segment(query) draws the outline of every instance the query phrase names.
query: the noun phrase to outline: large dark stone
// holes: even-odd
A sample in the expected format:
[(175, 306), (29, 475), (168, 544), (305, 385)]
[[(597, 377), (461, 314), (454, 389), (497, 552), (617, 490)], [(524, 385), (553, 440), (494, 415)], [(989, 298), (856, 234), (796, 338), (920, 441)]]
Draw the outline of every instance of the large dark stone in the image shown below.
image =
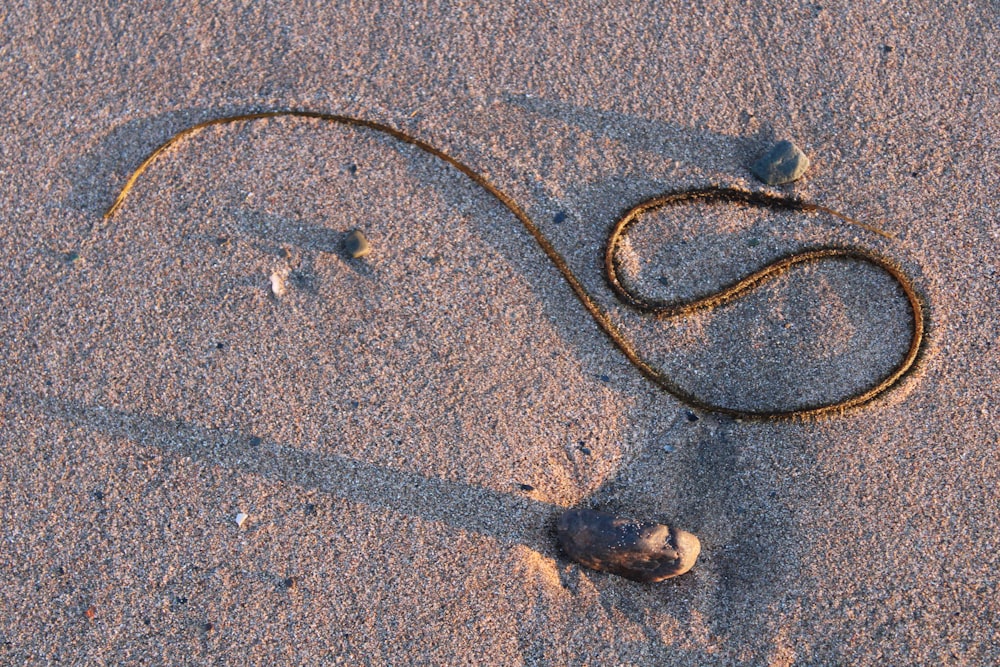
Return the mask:
[(637, 522), (616, 517), (610, 514), (587, 509), (570, 509), (559, 518), (557, 529), (560, 545), (569, 557), (587, 567), (619, 575), (626, 578), (645, 583), (656, 582), (685, 573), (693, 566), (700, 552), (700, 542), (693, 534), (668, 526), (651, 522)]

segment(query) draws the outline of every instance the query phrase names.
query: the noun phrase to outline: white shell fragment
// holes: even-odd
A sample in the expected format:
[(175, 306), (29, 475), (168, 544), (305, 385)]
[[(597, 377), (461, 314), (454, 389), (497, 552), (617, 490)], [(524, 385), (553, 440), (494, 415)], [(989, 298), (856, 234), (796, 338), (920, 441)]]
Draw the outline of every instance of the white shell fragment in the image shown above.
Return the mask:
[(240, 528), (249, 517), (250, 516), (246, 514), (241, 512), (235, 516), (235, 521)]
[(288, 271), (279, 269), (273, 272), (270, 277), (271, 291), (276, 298), (281, 298), (287, 292), (286, 281)]

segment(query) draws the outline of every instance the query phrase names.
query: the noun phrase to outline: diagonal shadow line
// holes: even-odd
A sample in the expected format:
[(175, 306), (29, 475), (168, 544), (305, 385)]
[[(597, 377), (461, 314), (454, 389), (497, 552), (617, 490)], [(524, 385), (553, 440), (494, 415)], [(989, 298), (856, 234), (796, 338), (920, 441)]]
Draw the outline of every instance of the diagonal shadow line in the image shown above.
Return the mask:
[(155, 446), (170, 457), (188, 457), (198, 462), (323, 492), (346, 500), (427, 520), (443, 522), (456, 529), (484, 534), (508, 546), (523, 545), (552, 557), (559, 554), (550, 530), (556, 518), (565, 508), (558, 505), (460, 482), (431, 477), (356, 460), (340, 455), (311, 452), (278, 443), (251, 444), (251, 436), (240, 432), (215, 430), (177, 419), (88, 405), (78, 401), (35, 397), (21, 402), (21, 409), (30, 409), (33, 402), (47, 418), (77, 422), (110, 436)]
[(759, 127), (749, 136), (737, 136), (689, 127), (627, 113), (590, 108), (561, 101), (540, 98), (525, 94), (508, 93), (503, 95), (503, 101), (514, 107), (535, 115), (559, 121), (573, 127), (589, 130), (596, 135), (618, 142), (634, 151), (643, 151), (662, 155), (666, 159), (682, 159), (698, 167), (731, 174), (750, 175), (747, 166), (749, 159), (764, 149), (776, 137), (770, 127)]
[(286, 244), (318, 252), (335, 253), (344, 258), (349, 257), (343, 249), (343, 236), (347, 232), (315, 224), (309, 224), (287, 217), (279, 216), (260, 211), (234, 209), (230, 208), (225, 212), (236, 221), (242, 233), (256, 238), (262, 243), (279, 247)]

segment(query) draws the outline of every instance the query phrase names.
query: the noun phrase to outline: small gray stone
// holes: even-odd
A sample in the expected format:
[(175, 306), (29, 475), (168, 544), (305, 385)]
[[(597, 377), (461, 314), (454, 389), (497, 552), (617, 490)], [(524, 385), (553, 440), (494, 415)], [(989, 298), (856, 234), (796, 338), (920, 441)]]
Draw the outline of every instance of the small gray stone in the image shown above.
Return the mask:
[(344, 241), (344, 247), (347, 252), (353, 258), (359, 258), (367, 256), (371, 251), (371, 247), (365, 235), (359, 230), (354, 230), (347, 235)]
[(785, 140), (777, 143), (770, 151), (755, 162), (751, 168), (754, 174), (761, 180), (769, 185), (778, 185), (788, 183), (799, 179), (809, 167), (811, 161), (801, 150), (790, 141)]
[(700, 552), (700, 542), (693, 534), (665, 525), (649, 522), (637, 522), (619, 518), (607, 513), (586, 509), (571, 509), (563, 514), (557, 523), (557, 533), (561, 547), (570, 558), (587, 567), (611, 573), (643, 583), (652, 583), (683, 574), (692, 568)]

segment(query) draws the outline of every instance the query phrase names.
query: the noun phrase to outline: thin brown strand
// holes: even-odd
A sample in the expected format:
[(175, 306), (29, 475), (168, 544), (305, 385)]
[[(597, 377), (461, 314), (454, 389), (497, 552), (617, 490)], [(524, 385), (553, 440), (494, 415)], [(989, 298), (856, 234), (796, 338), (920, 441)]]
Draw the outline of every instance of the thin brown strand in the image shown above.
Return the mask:
[(762, 420), (817, 417), (834, 414), (868, 403), (896, 385), (914, 369), (924, 343), (925, 318), (922, 303), (911, 279), (895, 264), (870, 251), (858, 248), (818, 247), (786, 255), (743, 278), (711, 294), (685, 302), (666, 303), (645, 299), (628, 289), (619, 279), (615, 253), (618, 243), (629, 227), (646, 212), (665, 206), (699, 201), (749, 204), (766, 208), (825, 213), (847, 223), (888, 238), (892, 235), (824, 206), (764, 193), (717, 187), (675, 191), (647, 200), (630, 209), (613, 225), (606, 244), (605, 267), (608, 282), (619, 299), (638, 311), (659, 318), (675, 317), (723, 305), (797, 265), (837, 258), (851, 258), (872, 264), (889, 274), (901, 287), (909, 303), (912, 316), (912, 335), (907, 353), (897, 366), (871, 386), (839, 401), (786, 410), (745, 410), (711, 403), (692, 394), (644, 359), (618, 329), (572, 271), (562, 256), (515, 201), (466, 164), (416, 137), (382, 123), (348, 116), (300, 110), (282, 110), (215, 118), (181, 130), (155, 149), (132, 173), (102, 218), (107, 223), (118, 211), (142, 174), (163, 154), (186, 138), (208, 127), (280, 117), (298, 117), (373, 130), (396, 138), (446, 162), (488, 192), (516, 217), (559, 271), (581, 303), (605, 334), (644, 376), (691, 407), (741, 418)]
[(741, 410), (711, 403), (691, 394), (677, 385), (659, 369), (642, 360), (632, 362), (650, 379), (693, 407), (741, 418), (762, 419), (812, 417), (841, 412), (868, 402), (894, 386), (913, 369), (923, 347), (925, 323), (924, 308), (912, 281), (896, 264), (866, 249), (841, 247), (821, 247), (808, 249), (782, 256), (756, 271), (710, 294), (686, 301), (664, 302), (644, 298), (623, 284), (618, 275), (618, 264), (615, 258), (618, 245), (630, 226), (648, 212), (667, 206), (698, 201), (709, 202), (743, 203), (772, 209), (827, 213), (851, 223), (857, 222), (833, 210), (795, 199), (731, 188), (712, 187), (673, 192), (646, 200), (625, 212), (612, 228), (605, 249), (605, 269), (607, 280), (618, 298), (639, 312), (661, 319), (681, 316), (723, 305), (798, 265), (839, 258), (849, 258), (872, 264), (889, 274), (900, 286), (910, 305), (912, 334), (907, 352), (899, 364), (868, 388), (839, 401), (787, 410)]

